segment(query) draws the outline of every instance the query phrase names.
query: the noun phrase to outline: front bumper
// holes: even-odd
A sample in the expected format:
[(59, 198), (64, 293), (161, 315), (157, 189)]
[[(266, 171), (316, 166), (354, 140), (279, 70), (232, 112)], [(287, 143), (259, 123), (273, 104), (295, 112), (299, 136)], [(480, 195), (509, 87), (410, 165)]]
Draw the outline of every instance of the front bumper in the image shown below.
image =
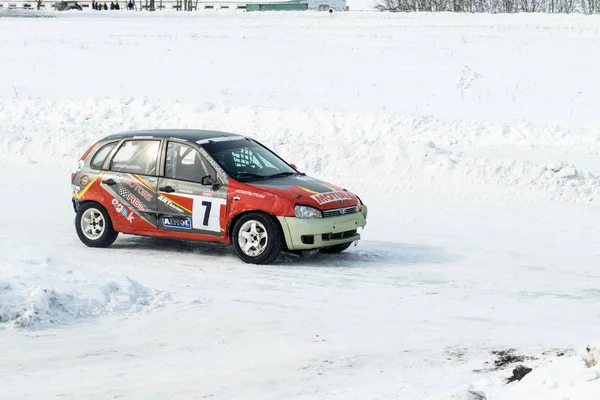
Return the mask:
[(357, 231), (359, 227), (363, 229), (366, 224), (367, 207), (363, 205), (361, 211), (352, 214), (334, 217), (326, 218), (303, 219), (294, 217), (277, 217), (282, 227), (284, 234), (288, 250), (305, 250), (321, 248), (350, 242), (361, 239)]

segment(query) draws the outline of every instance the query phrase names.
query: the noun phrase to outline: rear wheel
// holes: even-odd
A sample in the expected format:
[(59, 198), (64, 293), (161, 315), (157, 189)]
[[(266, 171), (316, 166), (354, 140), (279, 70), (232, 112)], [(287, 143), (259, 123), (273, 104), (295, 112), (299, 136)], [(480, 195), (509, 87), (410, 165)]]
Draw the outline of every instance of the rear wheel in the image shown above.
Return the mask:
[(348, 242), (350, 243), (345, 243), (327, 247), (320, 249), (321, 252), (326, 253), (339, 253), (347, 249), (351, 246), (352, 242)]
[(119, 233), (114, 230), (109, 216), (105, 209), (100, 204), (93, 203), (84, 203), (78, 210), (75, 221), (76, 229), (79, 238), (87, 247), (109, 247), (116, 239)]
[(241, 217), (234, 226), (232, 234), (232, 241), (238, 257), (247, 263), (260, 264), (267, 264), (275, 260), (279, 255), (283, 249), (284, 239), (278, 221), (273, 217), (269, 215), (261, 213), (249, 213)]

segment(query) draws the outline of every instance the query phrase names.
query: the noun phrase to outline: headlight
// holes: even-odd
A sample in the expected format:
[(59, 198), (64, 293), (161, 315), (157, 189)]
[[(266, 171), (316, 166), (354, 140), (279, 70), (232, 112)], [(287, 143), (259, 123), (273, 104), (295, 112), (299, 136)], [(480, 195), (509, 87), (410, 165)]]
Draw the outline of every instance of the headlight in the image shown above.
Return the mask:
[(358, 200), (357, 210), (360, 212), (361, 211), (362, 211), (363, 202), (362, 201), (360, 198), (361, 197), (356, 196)]
[(322, 218), (322, 212), (319, 210), (315, 208), (307, 206), (300, 205), (296, 205), (295, 208), (295, 216), (298, 218)]

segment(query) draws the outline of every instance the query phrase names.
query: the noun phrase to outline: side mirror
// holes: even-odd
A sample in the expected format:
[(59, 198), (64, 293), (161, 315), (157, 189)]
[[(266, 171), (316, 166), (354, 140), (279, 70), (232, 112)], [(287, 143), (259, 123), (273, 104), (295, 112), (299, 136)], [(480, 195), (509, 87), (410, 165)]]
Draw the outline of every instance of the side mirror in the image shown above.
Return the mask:
[(201, 184), (205, 186), (217, 186), (218, 184), (218, 180), (214, 179), (212, 176), (208, 175), (206, 176), (204, 176), (201, 180)]
[(297, 170), (297, 166), (294, 164), (288, 164), (295, 170)]

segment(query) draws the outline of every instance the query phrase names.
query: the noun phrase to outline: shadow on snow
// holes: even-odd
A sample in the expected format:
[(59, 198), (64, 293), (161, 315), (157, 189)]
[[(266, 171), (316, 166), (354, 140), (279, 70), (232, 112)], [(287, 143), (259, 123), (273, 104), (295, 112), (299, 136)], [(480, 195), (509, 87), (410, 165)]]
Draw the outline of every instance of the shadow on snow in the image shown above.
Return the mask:
[[(272, 265), (306, 267), (359, 267), (382, 266), (404, 266), (434, 264), (442, 264), (460, 260), (461, 256), (449, 253), (442, 247), (417, 244), (398, 243), (378, 241), (360, 241), (358, 246), (352, 246), (344, 252), (335, 254), (315, 253), (308, 256), (298, 256), (284, 251)], [(220, 258), (235, 258), (238, 262), (243, 263), (237, 257), (232, 246), (216, 243), (149, 237), (126, 237), (114, 243), (111, 248), (119, 249), (154, 250), (162, 252), (175, 252), (188, 255), (209, 256)]]

